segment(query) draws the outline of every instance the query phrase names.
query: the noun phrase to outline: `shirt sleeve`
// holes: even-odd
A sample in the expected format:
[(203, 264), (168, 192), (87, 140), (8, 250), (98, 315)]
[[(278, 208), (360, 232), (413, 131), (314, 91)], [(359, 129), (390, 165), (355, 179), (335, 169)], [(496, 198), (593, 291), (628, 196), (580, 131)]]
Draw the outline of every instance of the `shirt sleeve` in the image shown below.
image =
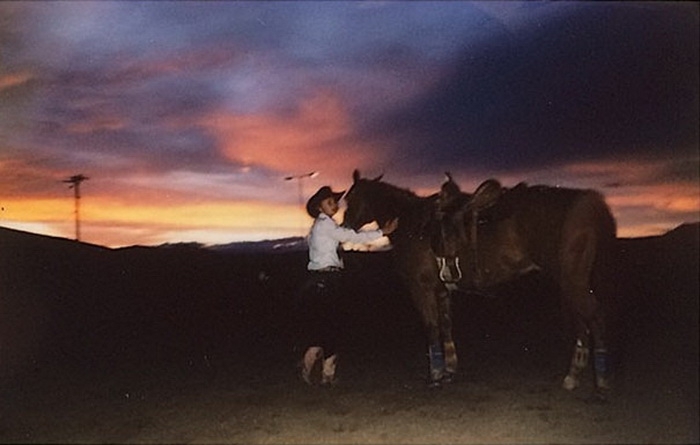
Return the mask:
[(361, 231), (357, 232), (349, 228), (342, 227), (336, 224), (332, 219), (329, 218), (323, 228), (327, 235), (331, 237), (337, 241), (342, 243), (346, 242), (355, 243), (368, 243), (380, 239), (383, 235), (382, 230), (375, 230)]

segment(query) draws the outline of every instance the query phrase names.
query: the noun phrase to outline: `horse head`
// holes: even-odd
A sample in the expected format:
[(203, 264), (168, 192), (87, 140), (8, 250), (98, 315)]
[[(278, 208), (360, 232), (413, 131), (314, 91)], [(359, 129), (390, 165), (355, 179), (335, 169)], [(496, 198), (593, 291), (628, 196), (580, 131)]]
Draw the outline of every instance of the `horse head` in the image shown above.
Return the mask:
[(373, 179), (361, 178), (359, 170), (353, 171), (353, 183), (344, 198), (347, 204), (343, 221), (343, 226), (358, 230), (363, 226), (374, 221), (381, 225), (391, 218), (386, 216), (386, 212), (376, 192), (377, 188), (381, 182), (382, 175)]

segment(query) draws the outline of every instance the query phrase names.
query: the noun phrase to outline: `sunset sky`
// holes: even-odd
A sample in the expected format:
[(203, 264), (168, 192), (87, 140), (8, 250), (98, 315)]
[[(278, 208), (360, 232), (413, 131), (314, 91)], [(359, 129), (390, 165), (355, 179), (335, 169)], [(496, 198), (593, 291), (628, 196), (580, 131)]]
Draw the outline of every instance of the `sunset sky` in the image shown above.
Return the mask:
[[(81, 184), (81, 240), (110, 247), (185, 242), (210, 244), (304, 235), (311, 223), (300, 205), (319, 187), (327, 184), (338, 190), (350, 187), (353, 168), (425, 195), (436, 192), (448, 170), (466, 191), (473, 191), (483, 180), (494, 177), (508, 187), (520, 182), (597, 189), (604, 194), (617, 219), (619, 237), (654, 235), (700, 218), (699, 77), (698, 72), (700, 16), (698, 2), (365, 2), (89, 1), (21, 2), (0, 2), (0, 226), (67, 238), (74, 238), (74, 193), (63, 180), (80, 173), (90, 177)], [(316, 178), (284, 179), (318, 170)]]

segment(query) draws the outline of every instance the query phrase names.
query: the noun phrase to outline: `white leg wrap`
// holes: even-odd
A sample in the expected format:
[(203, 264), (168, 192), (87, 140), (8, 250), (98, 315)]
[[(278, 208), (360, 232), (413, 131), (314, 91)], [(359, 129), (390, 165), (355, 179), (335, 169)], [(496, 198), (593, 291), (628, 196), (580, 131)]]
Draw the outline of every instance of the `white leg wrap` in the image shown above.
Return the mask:
[(322, 383), (326, 384), (330, 384), (334, 383), (337, 364), (337, 355), (335, 354), (324, 360), (323, 364), (322, 379)]
[(317, 362), (322, 359), (323, 355), (323, 348), (316, 346), (312, 346), (307, 349), (302, 360), (302, 377), (305, 382), (310, 385), (314, 383), (312, 376), (313, 371)]

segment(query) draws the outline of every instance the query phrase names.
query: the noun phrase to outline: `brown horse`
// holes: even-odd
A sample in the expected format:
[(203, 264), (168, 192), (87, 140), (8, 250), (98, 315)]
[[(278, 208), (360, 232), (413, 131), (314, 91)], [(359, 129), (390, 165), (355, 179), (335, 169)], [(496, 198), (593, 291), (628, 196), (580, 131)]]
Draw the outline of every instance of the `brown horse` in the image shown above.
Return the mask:
[(381, 225), (395, 217), (399, 218), (399, 227), (390, 237), (394, 249), (397, 270), (406, 282), (407, 288), (427, 330), (431, 385), (437, 386), (457, 372), (457, 356), (452, 334), (450, 290), (484, 291), (536, 269), (558, 285), (564, 304), (573, 317), (576, 337), (573, 356), (562, 386), (570, 390), (579, 386), (579, 375), (588, 365), (590, 348), (593, 347), (596, 389), (608, 389), (608, 367), (606, 325), (601, 297), (606, 283), (601, 277), (617, 234), (615, 222), (602, 196), (595, 191), (520, 184), (512, 189), (503, 188), (496, 180), (487, 180), (472, 194), (463, 193), (450, 177), (437, 194), (425, 197), (382, 181), (381, 177), (373, 179), (361, 178), (357, 169), (353, 175), (354, 182), (345, 197), (347, 204), (343, 225), (355, 229), (374, 221)]

